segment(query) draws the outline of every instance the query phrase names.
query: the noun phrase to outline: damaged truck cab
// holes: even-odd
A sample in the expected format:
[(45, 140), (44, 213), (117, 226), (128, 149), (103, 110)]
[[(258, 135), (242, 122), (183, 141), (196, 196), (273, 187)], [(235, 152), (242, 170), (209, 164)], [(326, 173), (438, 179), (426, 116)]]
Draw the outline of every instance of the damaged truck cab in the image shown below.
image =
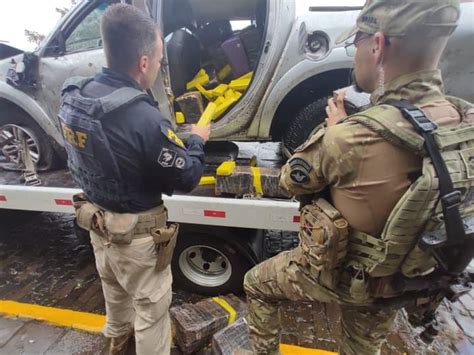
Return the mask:
[[(163, 114), (177, 125), (177, 131), (185, 138), (189, 123), (205, 120), (212, 121), (211, 140), (226, 141), (282, 141), (289, 152), (303, 142), (314, 128), (324, 120), (326, 101), (333, 90), (350, 85), (352, 59), (346, 53), (343, 45), (335, 45), (335, 38), (352, 24), (365, 1), (361, 0), (318, 1), (314, 0), (126, 0), (147, 13), (161, 24), (165, 45), (165, 58), (159, 78), (149, 93), (158, 104)], [(72, 9), (33, 53), (22, 53), (0, 60), (0, 129), (12, 139), (1, 150), (9, 162), (6, 167), (18, 168), (20, 160), (20, 136), (25, 137), (32, 157), (39, 170), (47, 170), (64, 163), (63, 141), (57, 117), (61, 85), (69, 76), (93, 76), (105, 63), (100, 34), (100, 19), (106, 7), (118, 0), (83, 0)], [(473, 45), (474, 26), (470, 20), (474, 15), (473, 2), (462, 3), (462, 16), (460, 24), (448, 46), (442, 66), (445, 75), (448, 93), (472, 100), (474, 96), (471, 84), (474, 78)]]

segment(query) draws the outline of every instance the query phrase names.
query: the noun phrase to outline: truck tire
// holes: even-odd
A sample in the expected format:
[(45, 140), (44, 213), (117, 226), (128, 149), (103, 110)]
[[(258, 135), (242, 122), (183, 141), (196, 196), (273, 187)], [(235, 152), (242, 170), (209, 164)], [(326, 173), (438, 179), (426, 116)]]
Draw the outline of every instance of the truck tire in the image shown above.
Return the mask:
[[(7, 134), (17, 137), (19, 133), (25, 134), (30, 148), (30, 152), (34, 162), (36, 163), (37, 169), (43, 171), (50, 170), (57, 166), (60, 160), (55, 151), (52, 142), (52, 138), (48, 137), (44, 131), (26, 114), (17, 110), (12, 109), (8, 109), (0, 113), (0, 129), (3, 129)], [(19, 142), (16, 138), (12, 144), (5, 146), (2, 150), (9, 163), (5, 164), (5, 168), (15, 170), (21, 167), (18, 165), (19, 157)]]
[(220, 238), (202, 234), (180, 234), (174, 254), (172, 264), (173, 279), (176, 286), (181, 289), (192, 292), (211, 296), (230, 293), (242, 293), (243, 279), (245, 274), (252, 266), (250, 262), (234, 247)]
[(288, 126), (282, 138), (284, 145), (284, 152), (288, 157), (292, 155), (295, 149), (301, 145), (307, 140), (318, 125), (322, 124), (327, 116), (325, 109), (329, 98), (324, 97), (314, 101), (301, 109), (295, 116)]

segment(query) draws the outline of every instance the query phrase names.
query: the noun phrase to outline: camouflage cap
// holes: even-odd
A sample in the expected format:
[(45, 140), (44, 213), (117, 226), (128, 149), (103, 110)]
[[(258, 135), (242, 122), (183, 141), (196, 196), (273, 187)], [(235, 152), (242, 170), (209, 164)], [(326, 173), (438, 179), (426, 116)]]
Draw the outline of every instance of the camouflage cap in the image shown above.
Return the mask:
[(460, 15), (460, 0), (367, 0), (357, 19), (355, 27), (344, 33), (336, 40), (336, 44), (340, 44), (353, 36), (359, 31), (366, 33), (373, 34), (377, 32), (382, 32), (388, 36), (404, 36), (413, 31), (417, 33), (432, 37), (445, 36), (450, 35), (457, 26), (457, 22)]

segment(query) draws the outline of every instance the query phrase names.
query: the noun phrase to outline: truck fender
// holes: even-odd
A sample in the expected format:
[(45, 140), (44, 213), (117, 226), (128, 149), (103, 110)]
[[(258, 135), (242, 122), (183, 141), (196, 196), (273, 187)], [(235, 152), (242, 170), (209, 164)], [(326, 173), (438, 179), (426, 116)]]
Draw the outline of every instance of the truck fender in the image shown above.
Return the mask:
[(289, 93), (296, 87), (303, 82), (316, 76), (336, 70), (348, 70), (352, 68), (352, 58), (347, 57), (343, 48), (335, 48), (327, 58), (318, 64), (311, 60), (304, 60), (293, 67), (283, 76), (277, 82), (263, 100), (264, 104), (260, 107), (258, 115), (261, 119), (258, 136), (262, 137), (269, 137), (271, 133), (272, 122), (280, 105)]
[(53, 121), (45, 112), (37, 102), (26, 94), (16, 89), (4, 82), (0, 82), (0, 100), (4, 100), (17, 106), (23, 110), (43, 129), (46, 134), (50, 136), (61, 146), (64, 145), (62, 135)]

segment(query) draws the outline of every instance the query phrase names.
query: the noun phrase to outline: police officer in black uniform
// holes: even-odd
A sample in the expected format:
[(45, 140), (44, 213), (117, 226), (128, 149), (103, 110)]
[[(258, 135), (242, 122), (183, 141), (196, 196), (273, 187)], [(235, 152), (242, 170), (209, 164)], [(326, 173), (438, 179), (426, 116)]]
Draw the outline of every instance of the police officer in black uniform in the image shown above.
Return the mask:
[(71, 78), (64, 84), (59, 115), (68, 155), (68, 166), (75, 181), (83, 189), (86, 199), (76, 203), (77, 222), (80, 226), (89, 230), (106, 301), (107, 321), (103, 332), (110, 341), (108, 353), (116, 354), (123, 352), (131, 335), (135, 333), (137, 354), (167, 354), (170, 350), (170, 325), (168, 310), (171, 299), (171, 273), (169, 264), (177, 233), (177, 225), (166, 224), (166, 211), (163, 206), (162, 193), (171, 195), (174, 190), (189, 191), (196, 187), (203, 172), (204, 156), (203, 147), (210, 134), (210, 126), (191, 126), (191, 135), (185, 145), (176, 135), (169, 120), (162, 116), (144, 90), (153, 86), (159, 72), (163, 45), (157, 25), (141, 11), (129, 5), (115, 4), (107, 9), (101, 21), (101, 30), (108, 67), (93, 78)]

